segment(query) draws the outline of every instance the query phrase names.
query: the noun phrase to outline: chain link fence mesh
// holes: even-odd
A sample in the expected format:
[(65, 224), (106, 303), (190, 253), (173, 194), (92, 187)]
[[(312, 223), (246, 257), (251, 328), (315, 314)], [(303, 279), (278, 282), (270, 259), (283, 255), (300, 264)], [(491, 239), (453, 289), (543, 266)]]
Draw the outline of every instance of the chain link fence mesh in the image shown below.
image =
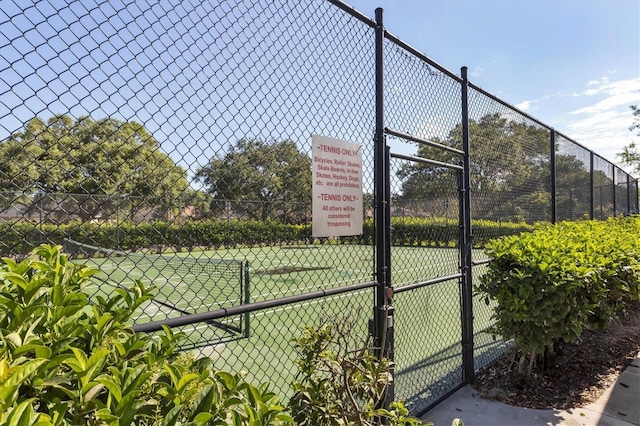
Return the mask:
[(577, 220), (589, 218), (591, 211), (591, 152), (560, 135), (556, 135), (555, 141), (556, 145), (555, 161), (556, 185), (556, 212), (558, 221), (567, 220)]
[[(3, 255), (22, 256), (41, 242), (61, 244), (78, 260), (101, 268), (103, 283), (95, 292), (102, 295), (137, 278), (158, 288), (155, 300), (141, 311), (140, 322), (287, 296), (372, 280), (372, 241), (353, 240), (348, 247), (335, 240), (315, 245), (311, 238), (311, 136), (317, 133), (362, 144), (364, 192), (372, 192), (372, 142), (374, 122), (373, 29), (325, 2), (110, 2), (27, 3), (6, 1), (0, 12), (0, 193)], [(292, 339), (300, 334), (300, 327), (316, 325), (330, 317), (347, 316), (358, 334), (366, 337), (373, 296), (371, 289), (252, 313), (249, 329), (243, 329), (243, 315), (179, 328), (189, 336), (185, 345), (215, 359), (217, 368), (248, 371), (250, 381), (272, 381), (278, 389), (288, 393), (295, 369)], [(242, 262), (235, 277), (211, 284), (212, 271), (205, 282), (192, 265), (205, 260), (211, 263)], [(250, 298), (244, 300), (243, 266), (248, 266)]]
[(594, 172), (593, 174), (594, 182), (593, 186), (594, 190), (594, 217), (600, 220), (604, 220), (608, 217), (614, 216), (614, 206), (615, 202), (614, 195), (614, 165), (598, 155), (594, 155)]
[(615, 167), (615, 215), (625, 215), (629, 214), (630, 210), (629, 202), (628, 185), (628, 175), (624, 171), (617, 167)]
[[(314, 0), (274, 2), (241, 0), (226, 2), (71, 1), (35, 4), (5, 0), (0, 15), (0, 254), (20, 258), (41, 243), (62, 244), (75, 260), (101, 268), (101, 285), (91, 291), (102, 295), (137, 278), (157, 287), (157, 297), (141, 311), (139, 321), (155, 320), (372, 282), (374, 278), (375, 252), (373, 135), (375, 128), (375, 34), (373, 22), (328, 2)], [(464, 381), (461, 339), (459, 154), (387, 135), (387, 144), (391, 152), (445, 163), (444, 167), (395, 157), (390, 160), (392, 285), (397, 288), (395, 325), (396, 399), (405, 399), (413, 414), (422, 412)], [(473, 86), (469, 90), (470, 159), (474, 281), (483, 274), (483, 244), (491, 238), (526, 231), (536, 222), (551, 220), (552, 190), (550, 129)], [(178, 328), (188, 335), (184, 348), (214, 358), (217, 369), (247, 370), (250, 381), (270, 381), (286, 396), (295, 373), (293, 340), (302, 327), (340, 318), (366, 340), (374, 303), (373, 288), (361, 288), (332, 296), (310, 299)], [(388, 37), (384, 43), (385, 127), (455, 149), (462, 149), (461, 79)], [(363, 233), (357, 236), (318, 239), (312, 237), (312, 135), (321, 135), (358, 143), (362, 148)], [(597, 219), (638, 212), (637, 180), (560, 134), (556, 139), (556, 201), (558, 220), (585, 218), (592, 211)], [(490, 336), (491, 308), (477, 294), (474, 300), (475, 368), (486, 366), (509, 345)]]

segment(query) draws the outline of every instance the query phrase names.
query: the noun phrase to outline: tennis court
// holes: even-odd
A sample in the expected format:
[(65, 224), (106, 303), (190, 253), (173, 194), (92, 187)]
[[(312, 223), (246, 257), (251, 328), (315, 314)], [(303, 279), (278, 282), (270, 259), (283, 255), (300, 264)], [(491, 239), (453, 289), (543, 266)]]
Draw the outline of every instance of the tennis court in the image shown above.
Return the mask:
[[(158, 256), (96, 258), (85, 261), (101, 269), (103, 284), (96, 291), (107, 293), (117, 286), (130, 286), (135, 278), (156, 286), (156, 300), (142, 307), (136, 323), (140, 323), (232, 306), (365, 282), (373, 280), (373, 250), (372, 246), (327, 244), (323, 245), (266, 247), (216, 250)], [(244, 370), (257, 382), (269, 380), (284, 390), (293, 379), (295, 352), (291, 340), (299, 334), (302, 325), (317, 325), (332, 317), (351, 322), (351, 327), (359, 336), (367, 336), (374, 296), (373, 289), (364, 289), (224, 319), (218, 322), (179, 327), (188, 336), (184, 348), (193, 348), (215, 359), (217, 368), (236, 371)], [(408, 398), (424, 391), (424, 383), (451, 375), (456, 377), (462, 365), (460, 338), (461, 323), (458, 279), (453, 279), (439, 284), (399, 293), (394, 300), (396, 311), (395, 321), (396, 389), (399, 398)], [(392, 279), (396, 288), (434, 278), (457, 274), (459, 251), (454, 248), (392, 247), (393, 268)], [(211, 270), (202, 267), (203, 262), (213, 265)], [(426, 350), (416, 352), (416, 343)], [(424, 378), (424, 374), (434, 374), (435, 378)], [(182, 260), (184, 265), (174, 266)]]

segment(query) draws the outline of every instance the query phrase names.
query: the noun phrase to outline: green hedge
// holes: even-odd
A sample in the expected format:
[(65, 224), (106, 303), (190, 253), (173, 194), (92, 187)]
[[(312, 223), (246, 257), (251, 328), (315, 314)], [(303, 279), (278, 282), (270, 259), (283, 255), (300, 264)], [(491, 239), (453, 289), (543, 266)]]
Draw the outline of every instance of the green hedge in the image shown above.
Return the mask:
[(638, 299), (640, 284), (640, 217), (610, 219), (606, 221), (563, 222), (555, 225), (538, 226), (533, 232), (498, 239), (488, 243), (485, 252), (492, 259), (477, 289), (486, 294), (486, 300), (492, 299), (497, 302), (495, 309), (496, 331), (505, 338), (514, 340), (525, 353), (538, 354), (553, 349), (558, 342), (573, 342), (578, 340), (586, 327), (604, 328), (623, 313), (627, 302)]
[[(332, 239), (312, 239), (311, 224), (286, 224), (275, 221), (264, 221), (233, 219), (229, 220), (213, 219), (175, 224), (159, 221), (147, 222), (138, 224), (128, 223), (115, 224), (111, 223), (75, 222), (59, 225), (21, 221), (21, 222), (0, 222), (0, 256), (11, 256), (27, 254), (41, 243), (62, 244), (65, 238), (106, 248), (126, 250), (191, 250), (203, 247), (210, 248), (250, 246), (326, 243), (359, 244), (371, 245), (374, 241), (375, 229), (373, 220), (365, 220), (362, 235)], [(457, 246), (459, 229), (457, 221), (443, 218), (429, 218), (401, 217), (392, 219), (392, 244), (398, 246), (452, 247)], [(532, 226), (522, 223), (501, 223), (481, 220), (473, 222), (474, 246), (481, 247), (491, 238), (503, 235), (512, 235), (531, 230)]]

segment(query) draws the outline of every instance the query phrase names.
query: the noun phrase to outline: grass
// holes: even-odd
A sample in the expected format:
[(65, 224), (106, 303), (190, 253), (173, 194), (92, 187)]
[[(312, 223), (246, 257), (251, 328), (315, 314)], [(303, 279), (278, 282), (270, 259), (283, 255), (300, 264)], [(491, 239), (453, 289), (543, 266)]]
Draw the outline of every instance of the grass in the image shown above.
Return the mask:
[[(239, 338), (238, 333), (225, 328), (224, 324), (234, 327), (242, 324), (243, 317), (227, 318), (220, 325), (196, 324), (180, 328), (188, 337), (188, 344), (197, 346), (201, 354), (215, 358), (217, 368), (234, 371), (246, 371), (251, 380), (257, 382), (269, 381), (286, 393), (295, 373), (294, 361), (297, 356), (291, 341), (304, 325), (318, 325), (328, 318), (339, 318), (350, 323), (353, 330), (360, 336), (368, 336), (368, 323), (373, 314), (374, 297), (372, 288), (250, 313), (251, 337)], [(459, 282), (455, 279), (426, 287), (399, 293), (395, 296), (394, 338), (396, 371), (395, 398), (406, 400), (409, 405), (435, 399), (461, 381), (462, 365), (461, 324)], [(249, 263), (251, 301), (259, 301), (364, 282), (373, 281), (374, 256), (372, 246), (344, 245), (266, 247), (210, 251), (179, 255), (215, 259), (232, 259)], [(239, 288), (239, 277), (218, 276), (211, 280), (203, 280), (201, 275), (185, 274), (178, 275), (159, 268), (149, 267), (145, 270), (111, 259), (94, 259), (89, 262), (102, 269), (104, 281), (126, 286), (135, 278), (158, 287), (157, 299), (166, 301), (175, 308), (149, 303), (140, 314), (140, 323), (189, 312), (197, 313), (238, 304), (242, 292)], [(395, 288), (458, 273), (458, 250), (450, 248), (392, 247), (392, 281)], [(489, 318), (482, 314), (476, 317), (476, 329), (480, 335)], [(114, 288), (106, 284), (92, 291), (108, 292)]]

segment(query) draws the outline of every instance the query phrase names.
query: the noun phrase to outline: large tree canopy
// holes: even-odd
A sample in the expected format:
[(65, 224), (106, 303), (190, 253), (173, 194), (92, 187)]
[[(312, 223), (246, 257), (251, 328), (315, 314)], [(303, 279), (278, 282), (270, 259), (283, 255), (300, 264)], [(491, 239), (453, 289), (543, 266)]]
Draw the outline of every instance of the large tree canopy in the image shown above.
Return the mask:
[[(469, 120), (470, 146), (470, 185), (473, 217), (495, 220), (524, 220), (531, 223), (551, 219), (551, 192), (550, 135), (547, 129), (510, 120), (497, 114), (489, 114), (478, 120)], [(406, 163), (396, 172), (402, 183), (400, 192), (394, 198), (407, 205), (438, 206), (443, 199), (457, 197), (457, 174), (446, 168), (414, 163)], [(555, 166), (556, 178), (556, 206), (559, 220), (582, 218), (590, 213), (591, 193), (590, 189), (591, 181), (589, 166), (573, 155), (559, 154), (556, 146)], [(614, 208), (606, 204), (611, 197), (613, 181), (601, 171), (595, 170), (593, 180), (596, 199), (595, 204), (603, 211)], [(460, 164), (461, 158), (446, 151), (423, 145), (418, 149), (418, 156), (448, 163)], [(461, 149), (462, 134), (461, 125), (456, 125), (445, 139), (432, 139), (433, 142)]]
[(98, 200), (115, 199), (144, 200), (144, 204), (169, 210), (176, 205), (176, 201), (187, 189), (186, 171), (174, 163), (168, 155), (160, 151), (159, 143), (137, 122), (124, 122), (110, 118), (95, 120), (89, 117), (81, 117), (75, 120), (65, 114), (45, 120), (38, 118), (31, 119), (22, 131), (14, 133), (6, 140), (0, 143), (0, 191), (12, 193), (53, 193), (90, 195), (76, 214), (89, 218), (98, 214), (105, 215), (113, 201), (104, 203)]
[[(500, 220), (523, 219), (530, 221), (547, 219), (550, 203), (549, 181), (550, 171), (548, 161), (550, 149), (549, 135), (545, 129), (512, 121), (497, 114), (489, 114), (478, 120), (469, 120), (469, 131), (471, 139), (470, 175), (474, 217)], [(410, 201), (449, 197), (456, 194), (457, 180), (455, 172), (445, 168), (419, 164), (406, 164), (396, 173), (402, 181), (401, 193), (397, 198), (401, 200)], [(461, 158), (455, 154), (423, 145), (418, 149), (418, 156), (448, 163), (461, 164)], [(462, 133), (461, 125), (456, 125), (445, 139), (432, 139), (432, 141), (448, 146), (461, 149)]]
[(241, 139), (222, 157), (213, 159), (196, 173), (196, 179), (202, 182), (214, 199), (211, 211), (215, 213), (232, 205), (234, 211), (242, 210), (242, 215), (257, 219), (280, 219), (287, 222), (298, 222), (307, 220), (312, 193), (311, 159), (299, 150), (294, 141), (287, 140), (271, 143), (253, 139)]

